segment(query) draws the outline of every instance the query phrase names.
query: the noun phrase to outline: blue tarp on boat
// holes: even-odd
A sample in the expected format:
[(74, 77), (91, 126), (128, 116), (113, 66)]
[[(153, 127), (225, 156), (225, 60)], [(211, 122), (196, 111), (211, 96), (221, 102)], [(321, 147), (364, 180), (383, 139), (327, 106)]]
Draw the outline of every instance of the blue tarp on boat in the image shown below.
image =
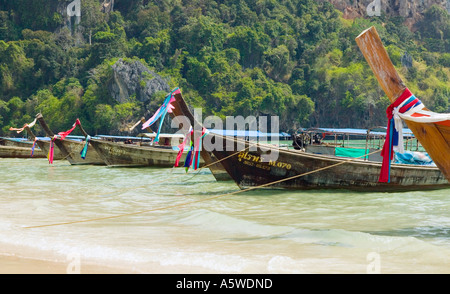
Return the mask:
[(267, 137), (265, 138), (276, 137), (290, 137), (290, 134), (284, 132), (276, 133), (266, 133), (258, 131), (246, 130), (232, 130), (212, 129), (208, 129), (209, 132), (225, 136), (249, 137), (254, 138)]
[(395, 152), (395, 163), (405, 164), (424, 165), (435, 165), (431, 158), (429, 157), (428, 153), (423, 152), (405, 151), (406, 152), (402, 153)]
[[(326, 133), (337, 134), (345, 134), (362, 135), (366, 135), (367, 133), (367, 129), (347, 128), (313, 128), (309, 129), (304, 129), (304, 131), (314, 131)], [(410, 129), (404, 127), (403, 131), (403, 135), (407, 137), (414, 137), (414, 135)], [(386, 135), (386, 131), (370, 131), (370, 134), (377, 135)], [(376, 130), (385, 129), (384, 127), (379, 127), (381, 128), (376, 128)]]

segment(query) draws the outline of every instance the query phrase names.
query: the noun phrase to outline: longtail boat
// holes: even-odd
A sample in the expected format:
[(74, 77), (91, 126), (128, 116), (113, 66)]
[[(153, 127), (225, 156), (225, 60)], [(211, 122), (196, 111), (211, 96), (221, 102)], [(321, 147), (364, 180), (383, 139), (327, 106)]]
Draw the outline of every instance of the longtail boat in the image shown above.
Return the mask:
[(106, 164), (96, 151), (91, 148), (87, 148), (87, 153), (84, 159), (80, 155), (83, 149), (85, 148), (86, 142), (84, 142), (68, 139), (66, 138), (62, 139), (55, 135), (48, 126), (43, 117), (39, 112), (36, 116), (39, 123), (44, 130), (47, 135), (51, 140), (50, 144), (54, 143), (60, 151), (63, 158), (67, 159), (71, 165), (83, 165), (87, 164), (98, 165), (106, 165)]
[[(212, 153), (229, 175), (242, 190), (253, 187), (264, 188), (309, 189), (343, 189), (367, 191), (398, 191), (449, 188), (450, 185), (438, 168), (431, 166), (423, 166), (399, 164), (391, 164), (391, 183), (384, 183), (378, 181), (382, 163), (358, 159), (348, 159), (332, 156), (311, 154), (297, 150), (282, 149), (274, 146), (243, 140), (239, 138), (220, 135), (206, 132), (206, 136), (210, 142), (215, 142), (215, 149), (206, 151), (201, 155)], [(173, 114), (187, 117), (198, 133), (204, 128), (192, 116), (180, 92), (175, 96)]]
[[(161, 134), (160, 138), (162, 139), (163, 145), (151, 146), (147, 143), (142, 144), (139, 142), (134, 143), (118, 142), (112, 142), (105, 139), (99, 139), (91, 138), (80, 123), (78, 127), (97, 153), (108, 166), (113, 167), (173, 167), (178, 154), (178, 150), (172, 148), (172, 139), (177, 142), (174, 146), (178, 146), (183, 137), (179, 135), (165, 134)], [(152, 134), (143, 135), (141, 136), (151, 138)], [(179, 164), (185, 164), (182, 159)]]
[[(431, 112), (413, 95), (403, 82), (391, 61), (375, 28), (376, 27), (372, 27), (362, 32), (356, 39), (356, 42), (375, 75), (380, 85), (392, 103), (387, 112), (389, 120), (388, 128), (393, 129), (395, 121), (399, 117), (404, 121), (444, 175), (450, 182), (450, 113), (443, 114)], [(389, 153), (392, 149), (392, 141), (386, 140), (384, 159), (387, 163), (391, 160)], [(379, 180), (386, 180), (390, 172), (385, 171), (384, 179)]]

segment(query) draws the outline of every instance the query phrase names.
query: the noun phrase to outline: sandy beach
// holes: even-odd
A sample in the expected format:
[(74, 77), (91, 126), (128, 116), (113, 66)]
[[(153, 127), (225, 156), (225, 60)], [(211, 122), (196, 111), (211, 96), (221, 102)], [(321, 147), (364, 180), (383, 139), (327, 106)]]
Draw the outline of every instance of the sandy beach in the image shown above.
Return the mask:
[(139, 265), (125, 264), (121, 265), (117, 264), (100, 264), (88, 261), (80, 262), (79, 267), (75, 270), (71, 267), (70, 262), (60, 262), (11, 256), (0, 255), (0, 274), (218, 274), (219, 272), (206, 269), (202, 267), (194, 266), (179, 266), (167, 265), (163, 266), (157, 263), (147, 263), (144, 265)]
[[(46, 261), (8, 256), (0, 256), (0, 274), (67, 274), (71, 273), (67, 263)], [(111, 267), (88, 264), (81, 264), (79, 272), (81, 274), (135, 274), (136, 272)]]

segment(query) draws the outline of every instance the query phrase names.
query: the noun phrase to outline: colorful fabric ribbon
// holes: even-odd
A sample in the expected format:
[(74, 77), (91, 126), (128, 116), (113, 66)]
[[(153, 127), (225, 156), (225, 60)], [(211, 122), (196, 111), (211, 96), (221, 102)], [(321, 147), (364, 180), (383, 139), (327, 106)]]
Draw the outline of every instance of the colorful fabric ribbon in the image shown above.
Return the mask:
[(191, 139), (190, 144), (190, 148), (187, 154), (186, 159), (184, 165), (186, 171), (187, 173), (189, 169), (192, 164), (193, 156), (192, 156), (194, 149), (193, 143)]
[(91, 137), (89, 135), (86, 137), (86, 141), (84, 146), (81, 152), (80, 152), (82, 160), (83, 159), (87, 158), (86, 157), (87, 152), (89, 143)]
[(34, 153), (35, 145), (36, 147), (37, 138), (35, 138), (31, 149), (31, 157), (33, 157)]
[(200, 156), (202, 148), (202, 141), (204, 137), (206, 134), (206, 130), (204, 127), (202, 131), (202, 136), (197, 139), (197, 143), (194, 148), (194, 154), (195, 156), (193, 161), (194, 169), (195, 170), (199, 169), (201, 156)]
[(196, 144), (194, 144), (193, 139), (193, 129), (191, 132), (191, 136), (190, 149), (187, 155), (185, 162), (184, 167), (186, 167), (186, 172), (188, 171), (191, 166), (193, 166), (194, 170), (198, 169), (200, 165), (201, 156), (202, 142), (203, 138), (207, 135), (207, 131), (204, 127), (202, 130), (202, 136), (198, 138)]
[(174, 167), (178, 167), (179, 163), (180, 160), (183, 153), (184, 153), (184, 149), (187, 144), (190, 140), (193, 133), (193, 130), (191, 126), (188, 132), (185, 136), (185, 138), (182, 143), (178, 146), (179, 150), (179, 152), (178, 152), (174, 166)]
[(54, 152), (54, 142), (55, 138), (51, 138), (49, 151), (48, 156), (49, 164), (53, 164)]
[(386, 112), (388, 120), (386, 139), (381, 154), (383, 158), (381, 171), (380, 173), (379, 182), (390, 182), (390, 172), (391, 162), (394, 156), (394, 149), (401, 153), (404, 153), (403, 144), (403, 132), (402, 134), (403, 125), (400, 116), (414, 108), (423, 108), (423, 103), (411, 93), (409, 89), (406, 89), (399, 98), (387, 108)]
[(33, 122), (29, 124), (25, 124), (22, 128), (16, 128), (10, 127), (9, 130), (12, 131), (16, 131), (18, 134), (22, 132), (25, 128), (27, 126), (31, 128), (36, 124), (37, 120), (37, 118), (35, 118)]
[(77, 125), (81, 125), (81, 123), (78, 118), (75, 123), (73, 125), (71, 129), (70, 129), (65, 132), (59, 132), (58, 134), (61, 138), (61, 140), (65, 139), (65, 137), (66, 137), (74, 130)]
[(156, 137), (155, 136), (154, 142), (159, 142), (159, 137), (161, 128), (166, 114), (168, 113), (172, 113), (172, 108), (173, 110), (174, 106), (170, 104), (175, 101), (174, 95), (180, 93), (180, 92), (179, 88), (176, 88), (166, 97), (163, 103), (153, 116), (142, 125), (142, 130), (143, 130), (155, 123), (157, 120), (161, 118), (159, 126)]

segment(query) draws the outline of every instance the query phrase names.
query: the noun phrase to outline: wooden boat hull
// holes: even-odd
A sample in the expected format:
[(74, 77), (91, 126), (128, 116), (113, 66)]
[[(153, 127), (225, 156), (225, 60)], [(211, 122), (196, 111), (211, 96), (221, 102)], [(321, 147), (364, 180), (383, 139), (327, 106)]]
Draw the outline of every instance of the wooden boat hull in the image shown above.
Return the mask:
[[(260, 147), (256, 151), (242, 150), (237, 155), (229, 156), (238, 151), (214, 151), (214, 155), (218, 158), (231, 177), (241, 189), (257, 186), (265, 185), (270, 188), (303, 189), (342, 189), (366, 191), (399, 191), (450, 188), (450, 184), (438, 168), (429, 166), (417, 166), (393, 164), (391, 171), (391, 183), (379, 183), (378, 180), (382, 164), (378, 162), (365, 161), (361, 159), (347, 159), (329, 156), (311, 154), (299, 151), (278, 149), (278, 157), (275, 161), (265, 162), (260, 161), (267, 153), (267, 146), (264, 152)], [(226, 150), (226, 141), (234, 141), (227, 144), (235, 144), (239, 139), (222, 136), (224, 150)], [(249, 142), (240, 140), (247, 148)]]
[(0, 138), (0, 145), (6, 146), (23, 147), (25, 148), (28, 147), (32, 148), (31, 147), (33, 143), (34, 142), (32, 142), (28, 140), (16, 140), (12, 138)]
[(31, 150), (33, 142), (27, 140), (25, 141), (21, 141), (13, 139), (7, 138), (0, 138), (0, 157), (6, 158), (45, 158), (46, 154), (43, 150), (38, 147), (35, 148), (33, 155), (33, 157), (31, 157)]
[(26, 147), (10, 146), (4, 146), (0, 145), (0, 158), (47, 158), (43, 151), (37, 148), (35, 149), (33, 157), (31, 157), (31, 148)]
[[(173, 167), (175, 163), (178, 152), (170, 148), (146, 146), (141, 146), (129, 144), (116, 143), (94, 139), (90, 139), (90, 143), (97, 153), (108, 166), (119, 167), (149, 167), (153, 166), (158, 167)], [(186, 156), (183, 156), (179, 163), (179, 167), (184, 165), (184, 160)]]
[(94, 149), (91, 143), (88, 149), (85, 159), (81, 158), (81, 152), (85, 146), (85, 142), (82, 142), (65, 139), (63, 140), (57, 138), (53, 140), (56, 146), (54, 150), (59, 149), (63, 158), (67, 159), (71, 165), (106, 165), (105, 161), (104, 161)]

